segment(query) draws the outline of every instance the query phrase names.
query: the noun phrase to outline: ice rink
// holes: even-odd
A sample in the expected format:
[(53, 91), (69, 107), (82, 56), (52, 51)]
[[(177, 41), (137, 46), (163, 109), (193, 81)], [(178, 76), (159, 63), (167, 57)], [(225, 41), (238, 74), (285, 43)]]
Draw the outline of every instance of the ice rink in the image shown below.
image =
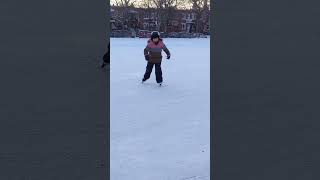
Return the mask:
[(171, 54), (171, 59), (167, 60), (164, 52), (162, 65), (164, 84), (162, 88), (156, 84), (154, 70), (151, 77), (145, 84), (140, 84), (145, 70), (146, 63), (144, 59), (143, 50), (147, 43), (147, 39), (131, 38), (111, 38), (110, 92), (111, 120), (110, 135), (111, 157), (110, 166), (111, 180), (208, 180), (210, 176), (210, 39), (163, 39)]

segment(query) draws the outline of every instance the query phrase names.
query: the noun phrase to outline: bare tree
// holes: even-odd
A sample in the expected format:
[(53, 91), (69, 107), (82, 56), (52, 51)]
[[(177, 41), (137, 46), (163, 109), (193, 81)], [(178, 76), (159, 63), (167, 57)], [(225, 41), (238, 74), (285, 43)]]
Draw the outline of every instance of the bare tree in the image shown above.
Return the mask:
[(205, 22), (208, 20), (209, 6), (209, 1), (207, 0), (190, 0), (190, 1), (192, 4), (192, 9), (196, 16), (196, 32), (201, 32), (203, 30)]
[(136, 1), (137, 0), (115, 0), (116, 6), (125, 7), (133, 7), (135, 5)]
[(183, 4), (183, 0), (153, 0), (153, 3), (157, 10), (158, 17), (159, 21), (159, 25), (158, 30), (166, 32), (169, 22), (170, 16), (171, 18), (174, 13), (174, 12), (179, 6), (179, 5)]
[(122, 29), (124, 30), (128, 28), (133, 28), (136, 26), (131, 24), (133, 23), (129, 23), (129, 21), (133, 21), (130, 16), (129, 11), (132, 7), (133, 9), (135, 5), (137, 1), (138, 0), (115, 0), (115, 3), (117, 7), (121, 7), (121, 11), (122, 17), (120, 20), (122, 23)]
[(139, 2), (139, 7), (141, 7), (147, 9), (147, 10), (154, 7), (153, 2), (153, 0), (142, 0), (140, 1)]

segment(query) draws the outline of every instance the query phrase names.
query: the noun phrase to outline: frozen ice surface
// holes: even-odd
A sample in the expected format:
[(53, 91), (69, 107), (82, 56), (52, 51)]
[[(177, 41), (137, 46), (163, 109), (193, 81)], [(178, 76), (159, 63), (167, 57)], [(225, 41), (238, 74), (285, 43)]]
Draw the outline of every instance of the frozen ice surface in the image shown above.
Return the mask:
[(210, 174), (210, 39), (163, 39), (165, 43), (171, 52), (171, 59), (167, 60), (164, 52), (162, 65), (164, 84), (161, 88), (156, 84), (154, 71), (150, 79), (145, 84), (140, 84), (145, 70), (146, 63), (144, 59), (143, 50), (147, 43), (147, 39), (131, 38), (111, 38), (110, 90), (111, 116), (110, 129), (111, 143), (110, 166), (111, 180), (209, 180)]

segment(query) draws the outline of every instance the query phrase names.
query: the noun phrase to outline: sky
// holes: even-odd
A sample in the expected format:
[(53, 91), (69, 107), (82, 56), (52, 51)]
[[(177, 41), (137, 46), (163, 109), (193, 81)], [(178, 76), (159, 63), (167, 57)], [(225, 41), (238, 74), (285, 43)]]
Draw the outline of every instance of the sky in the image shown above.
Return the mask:
[[(110, 0), (110, 5), (116, 4), (116, 2), (117, 0)], [(187, 3), (185, 6), (187, 8), (191, 8), (191, 5), (188, 7)], [(136, 0), (137, 1), (134, 1), (138, 3), (142, 1), (140, 0)], [(119, 1), (121, 0), (118, 0)]]

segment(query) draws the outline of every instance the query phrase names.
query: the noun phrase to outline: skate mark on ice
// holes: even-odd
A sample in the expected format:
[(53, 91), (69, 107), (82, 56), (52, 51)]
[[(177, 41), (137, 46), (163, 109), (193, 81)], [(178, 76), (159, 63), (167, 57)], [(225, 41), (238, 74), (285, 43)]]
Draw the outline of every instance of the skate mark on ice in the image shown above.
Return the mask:
[(189, 177), (180, 179), (181, 180), (209, 180), (210, 179), (209, 176), (193, 176)]
[(142, 83), (139, 83), (143, 85), (143, 86), (157, 88), (165, 87), (169, 86), (167, 84), (163, 84), (160, 86), (159, 84), (150, 82), (146, 82)]

